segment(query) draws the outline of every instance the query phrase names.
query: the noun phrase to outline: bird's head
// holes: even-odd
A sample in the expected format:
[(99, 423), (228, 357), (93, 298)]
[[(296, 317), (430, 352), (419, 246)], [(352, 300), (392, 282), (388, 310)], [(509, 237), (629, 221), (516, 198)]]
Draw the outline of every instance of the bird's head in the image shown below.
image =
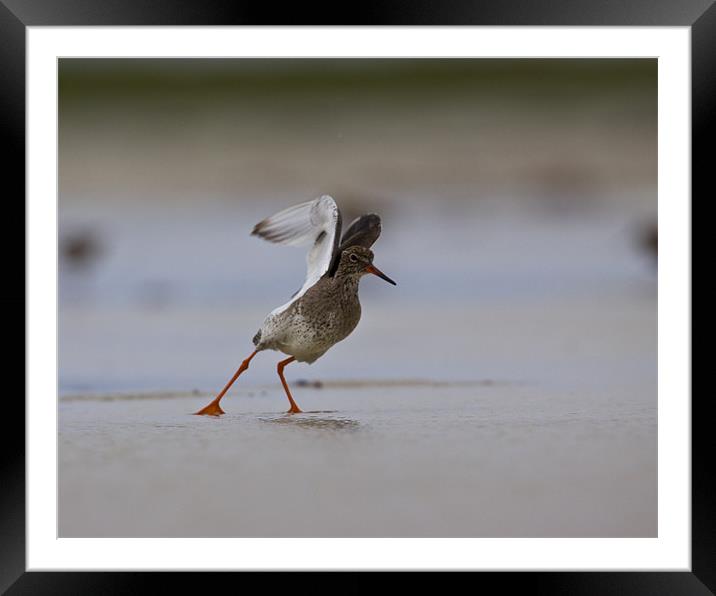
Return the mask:
[(369, 249), (359, 246), (352, 246), (343, 250), (341, 256), (338, 268), (336, 274), (337, 277), (353, 276), (360, 276), (371, 273), (393, 285), (397, 284), (373, 265), (373, 252)]

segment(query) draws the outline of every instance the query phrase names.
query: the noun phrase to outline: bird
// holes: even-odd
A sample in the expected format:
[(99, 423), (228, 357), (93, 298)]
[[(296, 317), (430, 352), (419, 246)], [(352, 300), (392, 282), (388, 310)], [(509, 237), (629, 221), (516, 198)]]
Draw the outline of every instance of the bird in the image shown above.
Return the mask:
[(279, 351), (289, 357), (277, 363), (277, 372), (289, 402), (289, 414), (303, 413), (294, 399), (284, 376), (284, 368), (293, 361), (312, 364), (334, 345), (347, 337), (356, 328), (361, 316), (361, 307), (358, 295), (359, 281), (365, 274), (373, 274), (393, 285), (398, 285), (374, 265), (371, 247), (381, 234), (381, 218), (373, 212), (354, 219), (341, 238), (342, 217), (335, 200), (328, 194), (311, 200), (285, 209), (263, 220), (254, 226), (251, 234), (274, 243), (292, 246), (310, 246), (306, 259), (307, 269), (304, 283), (288, 302), (276, 308), (268, 314), (253, 339), (254, 350), (242, 363), (229, 381), (210, 403), (194, 414), (200, 415), (219, 416), (225, 413), (220, 405), (221, 399), (258, 353), (267, 350)]

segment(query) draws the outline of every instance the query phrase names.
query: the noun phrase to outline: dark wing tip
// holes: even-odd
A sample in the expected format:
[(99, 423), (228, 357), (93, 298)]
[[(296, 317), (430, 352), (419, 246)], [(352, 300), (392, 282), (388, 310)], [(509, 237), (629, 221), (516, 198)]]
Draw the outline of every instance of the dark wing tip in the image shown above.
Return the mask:
[(263, 220), (254, 226), (250, 235), (260, 237), (271, 242), (280, 243), (288, 237), (285, 232), (277, 231), (271, 231), (266, 220)]
[(380, 235), (382, 230), (381, 219), (376, 213), (368, 213), (357, 218), (348, 228), (342, 238), (340, 248), (341, 251), (351, 246), (357, 245), (369, 248), (373, 245)]
[(265, 224), (265, 220), (262, 220), (262, 221), (254, 225), (254, 226), (250, 234), (251, 235), (261, 235), (261, 232), (262, 228)]

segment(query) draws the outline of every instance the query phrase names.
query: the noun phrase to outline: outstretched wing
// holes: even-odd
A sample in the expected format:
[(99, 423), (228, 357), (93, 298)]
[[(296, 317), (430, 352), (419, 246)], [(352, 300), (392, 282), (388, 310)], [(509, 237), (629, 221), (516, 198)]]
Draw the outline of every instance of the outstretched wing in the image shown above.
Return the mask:
[(251, 233), (272, 242), (294, 246), (312, 245), (307, 256), (307, 272), (305, 281), (300, 290), (293, 296), (291, 301), (273, 312), (280, 312), (302, 295), (327, 272), (337, 250), (341, 229), (341, 218), (339, 210), (333, 198), (326, 194), (316, 199), (286, 209), (256, 224)]
[(371, 213), (363, 215), (354, 220), (343, 235), (339, 246), (334, 255), (328, 270), (327, 275), (331, 276), (335, 275), (342, 251), (349, 247), (358, 245), (369, 249), (375, 242), (381, 234), (381, 222), (380, 217), (376, 214)]

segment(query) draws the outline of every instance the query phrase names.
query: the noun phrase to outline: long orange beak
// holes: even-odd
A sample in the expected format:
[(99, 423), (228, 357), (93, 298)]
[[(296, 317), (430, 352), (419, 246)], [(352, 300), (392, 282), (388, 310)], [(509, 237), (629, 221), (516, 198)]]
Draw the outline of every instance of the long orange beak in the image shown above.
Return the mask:
[(374, 266), (370, 265), (366, 268), (366, 272), (371, 273), (377, 276), (391, 284), (395, 286), (396, 282), (391, 279)]

